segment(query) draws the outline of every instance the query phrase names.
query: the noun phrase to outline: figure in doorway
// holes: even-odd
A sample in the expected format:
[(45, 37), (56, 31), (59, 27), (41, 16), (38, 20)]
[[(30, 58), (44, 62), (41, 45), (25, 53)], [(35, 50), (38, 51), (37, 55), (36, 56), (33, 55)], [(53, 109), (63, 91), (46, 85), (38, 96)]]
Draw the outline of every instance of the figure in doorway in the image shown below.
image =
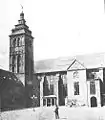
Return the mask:
[(55, 112), (55, 118), (58, 119), (59, 119), (59, 114), (58, 109), (59, 109), (57, 104), (54, 112)]

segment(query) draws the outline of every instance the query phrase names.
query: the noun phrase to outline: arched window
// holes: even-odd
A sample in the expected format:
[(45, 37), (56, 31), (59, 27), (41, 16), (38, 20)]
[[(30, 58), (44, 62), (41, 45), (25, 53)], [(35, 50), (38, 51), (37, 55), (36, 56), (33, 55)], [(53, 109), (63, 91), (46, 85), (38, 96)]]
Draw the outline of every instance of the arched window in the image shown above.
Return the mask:
[(18, 36), (17, 41), (17, 46), (21, 46), (21, 40)]
[(47, 86), (49, 86), (46, 75), (44, 78), (43, 87), (43, 94), (44, 96), (48, 96), (50, 91), (49, 92), (49, 87)]
[(15, 64), (16, 60), (16, 57), (14, 55), (12, 58), (12, 72), (15, 72), (16, 67), (15, 69), (16, 66)]
[(13, 47), (17, 46), (16, 45), (16, 37), (13, 41)]
[(19, 54), (17, 57), (17, 73), (21, 72), (20, 71), (21, 65), (21, 56)]

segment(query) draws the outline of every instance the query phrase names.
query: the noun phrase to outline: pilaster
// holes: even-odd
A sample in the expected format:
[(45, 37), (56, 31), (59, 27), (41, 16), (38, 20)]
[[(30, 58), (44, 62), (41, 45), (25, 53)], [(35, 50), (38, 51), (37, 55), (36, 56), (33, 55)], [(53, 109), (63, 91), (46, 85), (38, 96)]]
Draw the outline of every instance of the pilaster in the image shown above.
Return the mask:
[(44, 76), (41, 77), (40, 86), (40, 105), (42, 108), (43, 104), (43, 88)]
[(17, 63), (17, 58), (18, 56), (16, 54), (15, 63), (15, 73), (17, 73), (17, 66), (18, 68)]
[(59, 105), (59, 97), (58, 84), (59, 78), (59, 74), (56, 74), (55, 79), (55, 84), (54, 88), (55, 86), (55, 91), (54, 91), (57, 98), (57, 102), (56, 100), (57, 105)]

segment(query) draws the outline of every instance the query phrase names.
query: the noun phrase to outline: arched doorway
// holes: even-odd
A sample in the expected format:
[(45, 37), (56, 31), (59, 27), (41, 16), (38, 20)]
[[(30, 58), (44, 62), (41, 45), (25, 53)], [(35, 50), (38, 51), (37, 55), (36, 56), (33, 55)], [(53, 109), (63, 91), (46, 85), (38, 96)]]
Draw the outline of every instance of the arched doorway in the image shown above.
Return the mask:
[(97, 107), (97, 101), (96, 97), (91, 97), (91, 107)]

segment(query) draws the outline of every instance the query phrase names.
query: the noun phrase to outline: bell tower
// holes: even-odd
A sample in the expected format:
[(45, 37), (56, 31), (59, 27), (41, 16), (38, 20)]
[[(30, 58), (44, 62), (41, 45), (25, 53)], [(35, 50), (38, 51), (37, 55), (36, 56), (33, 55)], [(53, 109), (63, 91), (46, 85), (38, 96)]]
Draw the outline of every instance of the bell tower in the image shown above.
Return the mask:
[(32, 83), (33, 75), (33, 65), (34, 67), (33, 58), (33, 40), (32, 33), (29, 29), (29, 28), (26, 24), (26, 22), (24, 18), (24, 15), (23, 10), (20, 14), (20, 20), (18, 20), (18, 24), (14, 26), (16, 27), (12, 29), (12, 32), (10, 36), (9, 34), (10, 40), (10, 46), (9, 50), (10, 48), (9, 59), (9, 70), (15, 74), (20, 81), (21, 79), (21, 81), (24, 85), (25, 86), (30, 85), (28, 84)]

